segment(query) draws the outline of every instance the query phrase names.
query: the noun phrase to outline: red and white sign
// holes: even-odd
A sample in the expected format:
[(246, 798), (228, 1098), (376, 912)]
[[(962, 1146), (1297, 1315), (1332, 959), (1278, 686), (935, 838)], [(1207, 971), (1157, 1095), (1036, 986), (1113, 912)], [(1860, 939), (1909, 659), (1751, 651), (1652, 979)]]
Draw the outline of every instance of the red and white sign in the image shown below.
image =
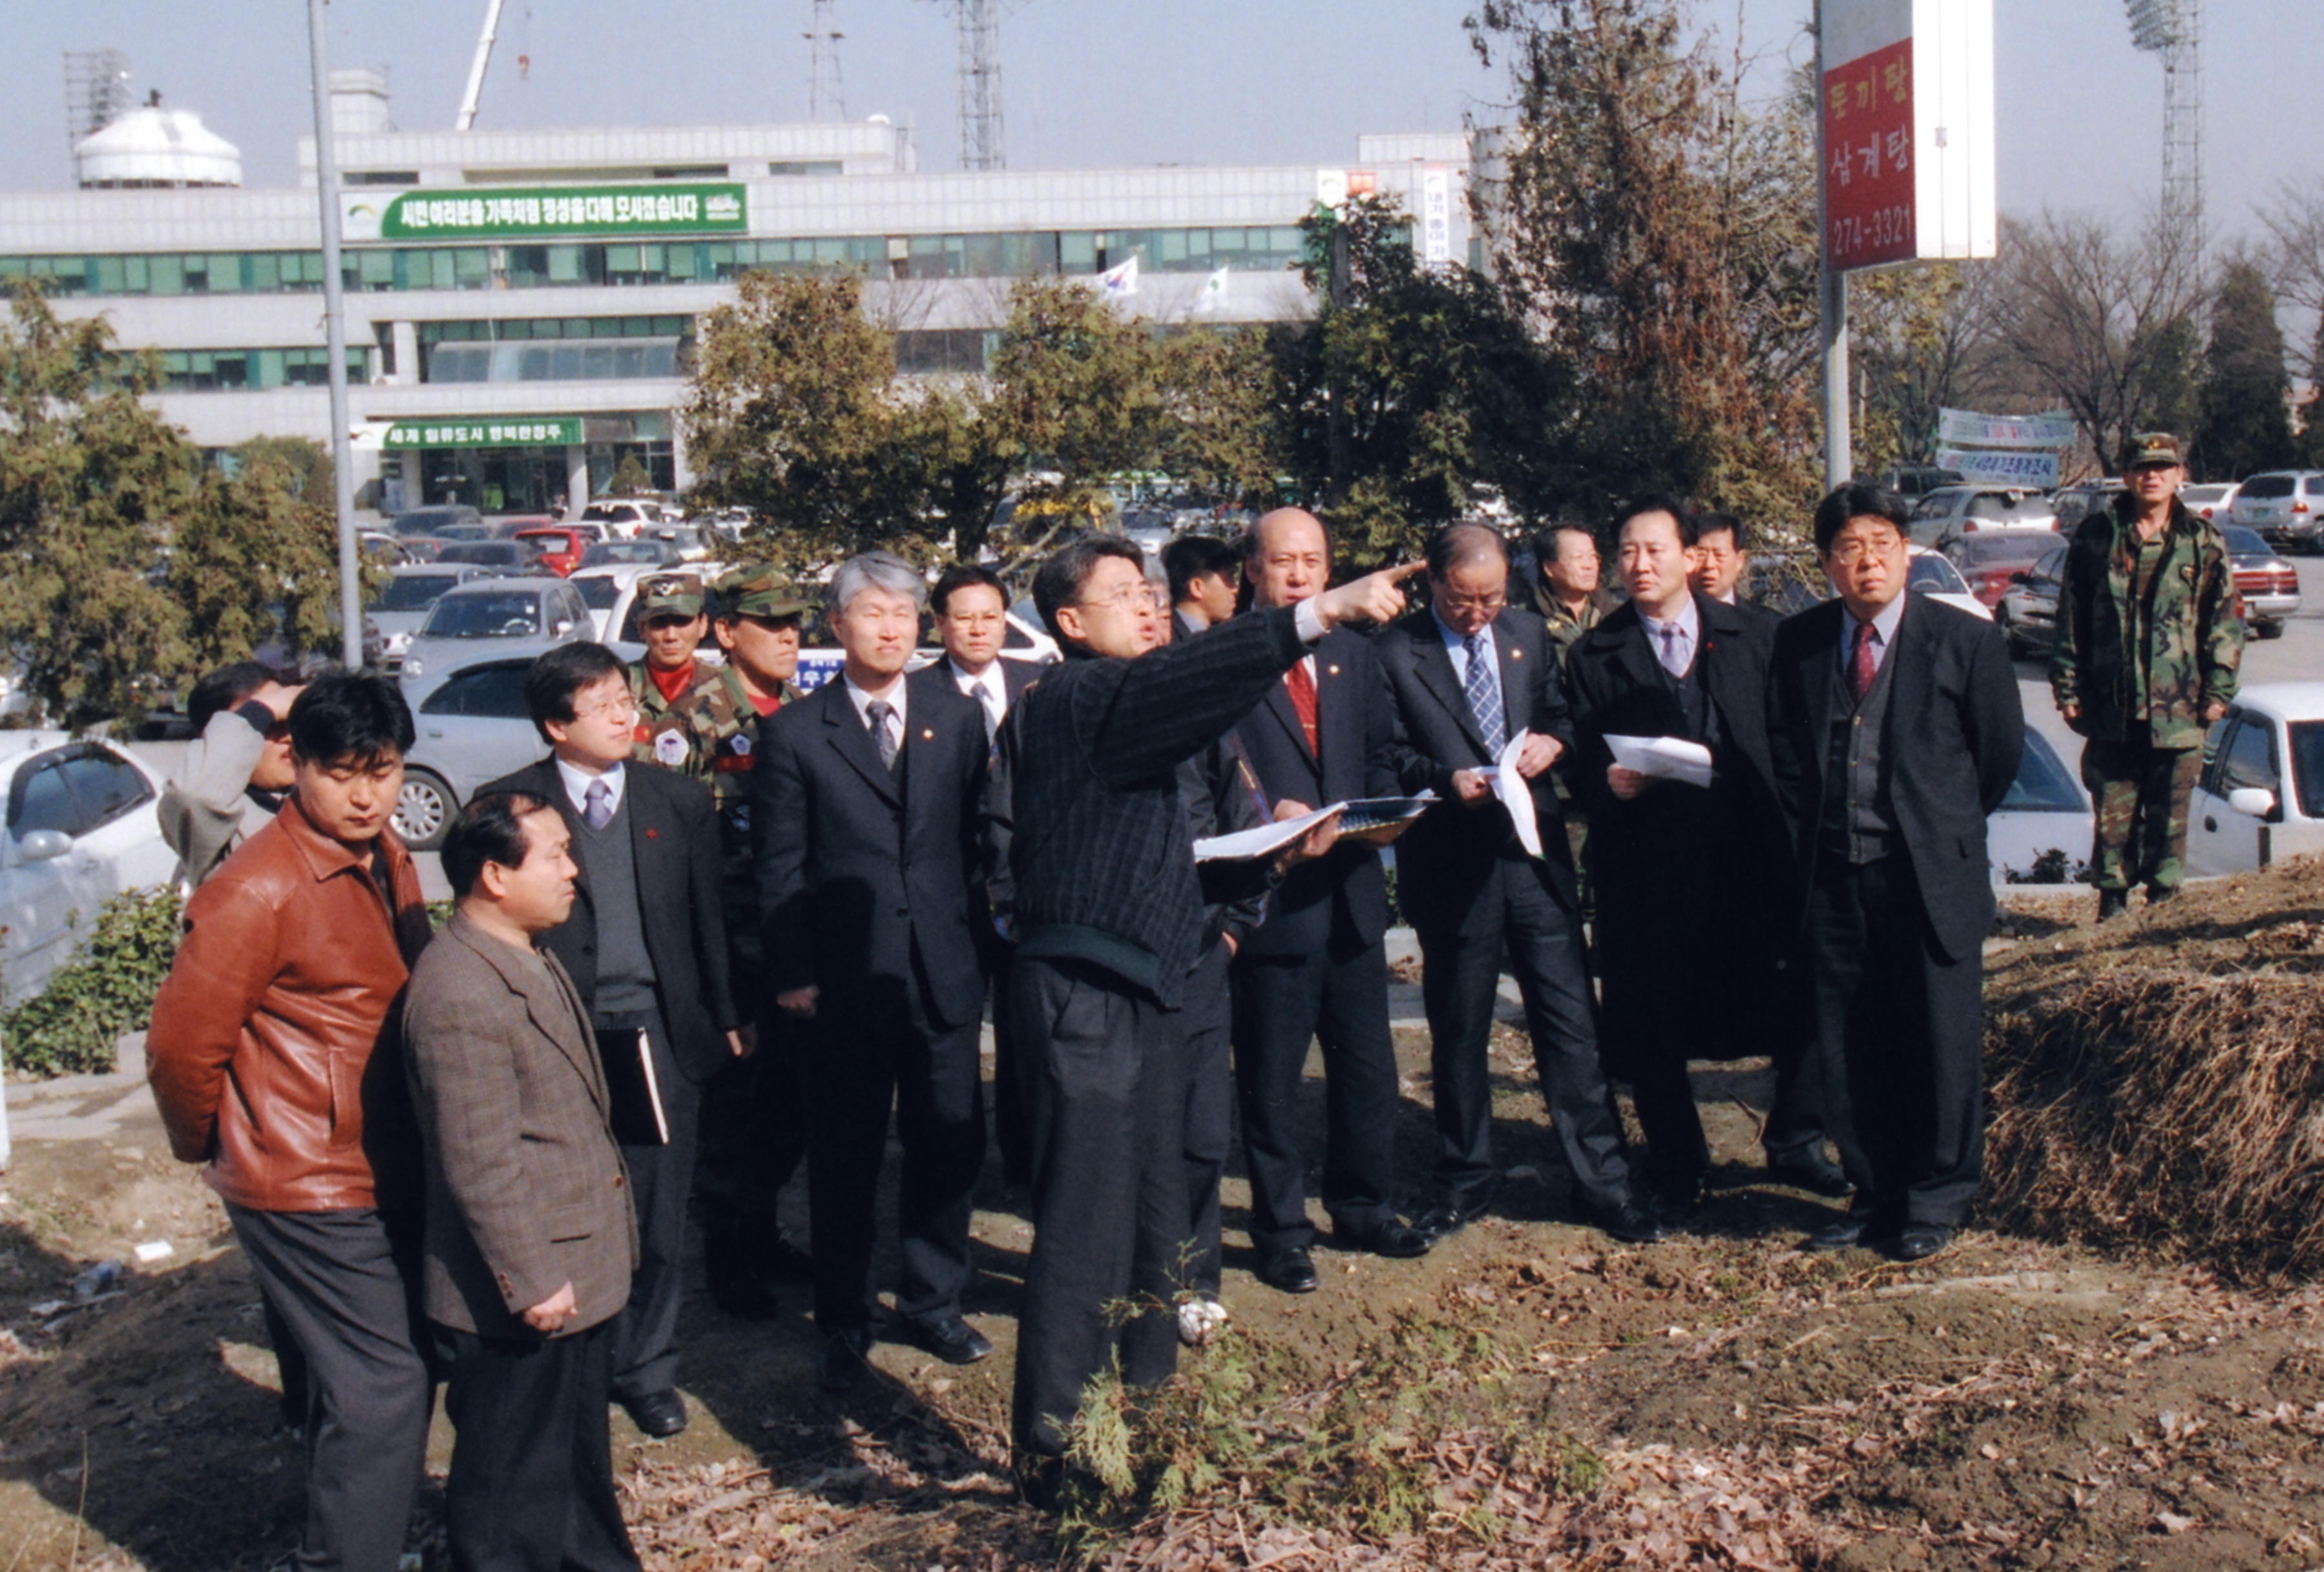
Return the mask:
[(1928, 259), (1994, 255), (1992, 0), (1822, 0), (1821, 116), (1825, 260), (1833, 270), (1843, 271)]

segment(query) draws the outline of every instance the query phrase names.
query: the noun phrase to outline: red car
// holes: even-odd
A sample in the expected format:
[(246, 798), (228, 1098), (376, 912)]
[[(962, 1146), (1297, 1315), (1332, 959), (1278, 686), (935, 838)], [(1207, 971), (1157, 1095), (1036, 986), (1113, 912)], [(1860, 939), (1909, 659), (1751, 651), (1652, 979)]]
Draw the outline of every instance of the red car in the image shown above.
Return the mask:
[(580, 564), (587, 548), (597, 541), (595, 532), (569, 526), (559, 525), (528, 529), (518, 532), (513, 538), (521, 541), (531, 541), (541, 550), (541, 564), (560, 577), (568, 577)]
[(1997, 606), (2010, 587), (2015, 575), (2031, 570), (2045, 551), (2057, 544), (2061, 537), (2052, 530), (2020, 530), (1988, 531), (1953, 538), (1943, 544), (1941, 551), (1960, 571), (1978, 601), (1989, 609)]

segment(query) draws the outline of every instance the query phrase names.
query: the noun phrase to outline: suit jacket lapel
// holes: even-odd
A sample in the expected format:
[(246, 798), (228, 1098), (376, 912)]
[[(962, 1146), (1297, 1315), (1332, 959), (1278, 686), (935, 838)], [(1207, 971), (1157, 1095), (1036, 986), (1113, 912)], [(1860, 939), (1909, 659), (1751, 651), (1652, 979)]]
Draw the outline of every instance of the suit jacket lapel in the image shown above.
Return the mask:
[(1628, 614), (1618, 631), (1618, 657), (1626, 674), (1634, 685), (1650, 692), (1663, 691), (1664, 672), (1660, 661), (1652, 650), (1651, 637), (1643, 616), (1632, 607), (1624, 607)]
[(1481, 756), (1486, 753), (1484, 737), (1456, 675), (1440, 632), (1432, 615), (1424, 613), (1412, 640), (1417, 674), (1422, 682), (1452, 716)]
[(1804, 659), (1807, 668), (1800, 674), (1809, 725), (1808, 744), (1812, 750), (1817, 790), (1817, 809), (1820, 813), (1836, 684), (1841, 631), (1844, 626), (1844, 606), (1835, 600), (1824, 620), (1830, 634), (1808, 641)]
[[(1305, 729), (1291, 702), (1286, 682), (1279, 680), (1271, 686), (1260, 707), (1281, 726), (1297, 748), (1311, 760), (1314, 758), (1314, 752), (1309, 745)], [(1321, 698), (1319, 687), (1319, 731), (1320, 727)]]
[(823, 706), (823, 717), (835, 749), (889, 804), (897, 805), (901, 801), (893, 773), (881, 763), (877, 748), (845, 689), (844, 679), (835, 679), (817, 690), (816, 698)]
[(576, 993), (554, 957), (538, 950), (533, 952), (541, 964), (538, 972), (496, 952), (506, 949), (505, 942), (475, 932), (463, 922), (456, 937), (484, 959), (523, 1002), (530, 1020), (579, 1074), (602, 1112), (607, 1101), (601, 1067), (594, 1041), (585, 1035), (586, 1021)]
[(1521, 705), (1519, 699), (1529, 693), (1534, 676), (1526, 668), (1525, 652), (1519, 644), (1516, 632), (1505, 616), (1497, 617), (1492, 629), (1497, 657), (1506, 737), (1515, 737), (1520, 730), (1529, 730), (1532, 718), (1529, 703)]

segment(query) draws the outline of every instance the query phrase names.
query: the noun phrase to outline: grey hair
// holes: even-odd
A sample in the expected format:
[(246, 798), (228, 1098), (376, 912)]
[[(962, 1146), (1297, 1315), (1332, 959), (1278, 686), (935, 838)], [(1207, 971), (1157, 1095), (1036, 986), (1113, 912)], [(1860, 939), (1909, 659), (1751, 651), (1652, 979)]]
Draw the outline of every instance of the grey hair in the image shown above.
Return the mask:
[(853, 557), (840, 566), (831, 582), (827, 611), (843, 614), (854, 597), (867, 588), (875, 588), (911, 597), (916, 608), (925, 608), (928, 588), (921, 573), (901, 559), (887, 551), (871, 551)]

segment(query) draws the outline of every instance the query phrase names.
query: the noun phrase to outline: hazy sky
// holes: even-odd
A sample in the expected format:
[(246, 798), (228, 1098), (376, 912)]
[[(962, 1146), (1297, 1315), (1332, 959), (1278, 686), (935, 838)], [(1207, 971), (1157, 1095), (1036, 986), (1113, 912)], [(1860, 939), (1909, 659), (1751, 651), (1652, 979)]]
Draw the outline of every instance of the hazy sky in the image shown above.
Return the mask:
[[(1013, 0), (1001, 24), (1006, 146), (1013, 168), (1079, 168), (1166, 163), (1350, 162), (1358, 132), (1449, 128), (1499, 120), (1504, 79), (1480, 64), (1462, 28), (1468, 0)], [(479, 125), (500, 127), (779, 120), (805, 115), (808, 0), (507, 0)], [(70, 180), (62, 106), (62, 51), (112, 45), (128, 51), (138, 93), (155, 88), (242, 148), (250, 186), (290, 184), (297, 135), (310, 125), (305, 6), (288, 0), (189, 5), (181, 0), (0, 0), (8, 14), (0, 68), (0, 190), (65, 189)], [(2144, 209), (2159, 180), (2163, 90), (2161, 62), (2131, 48), (2122, 0), (1997, 0), (2001, 209), (2022, 216), (2047, 205), (2128, 217)], [(2324, 176), (2324, 128), (2314, 83), (2324, 51), (2324, 0), (2215, 0), (2208, 6), (2209, 203), (2215, 236), (2246, 233), (2280, 183)], [(957, 166), (956, 52), (950, 6), (938, 0), (838, 0), (846, 111), (858, 117), (882, 112), (916, 128), (924, 169)], [(337, 0), (331, 6), (331, 63), (388, 68), (397, 123), (406, 128), (450, 125), (484, 11), (484, 0)], [(1808, 58), (1808, 0), (1702, 0), (1696, 15), (1729, 47), (1738, 22), (1749, 53), (1769, 62)], [(1773, 91), (1773, 65), (1754, 79)]]

